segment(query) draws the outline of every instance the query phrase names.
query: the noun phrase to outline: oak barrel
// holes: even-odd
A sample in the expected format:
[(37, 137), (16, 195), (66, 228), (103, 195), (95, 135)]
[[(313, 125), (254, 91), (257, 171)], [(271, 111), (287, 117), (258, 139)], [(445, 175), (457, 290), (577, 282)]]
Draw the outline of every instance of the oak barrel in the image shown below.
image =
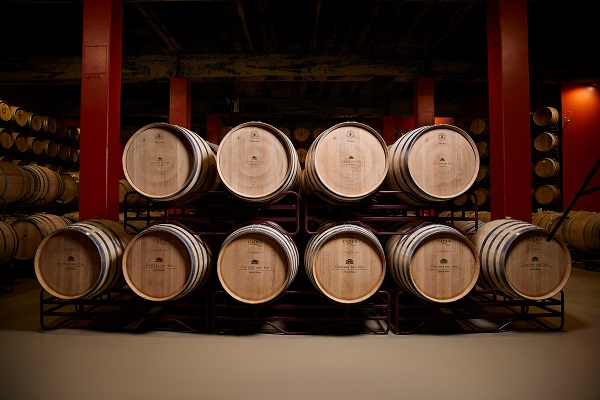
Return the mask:
[(77, 204), (79, 199), (79, 172), (65, 172), (60, 174), (64, 184), (64, 189), (62, 193), (56, 202), (65, 205), (70, 205)]
[(406, 133), (389, 147), (390, 163), (385, 182), (388, 189), (402, 191), (397, 196), (402, 200), (408, 203), (417, 205), (431, 203), (440, 203), (455, 199), (469, 190), (475, 181), (479, 171), (480, 159), (475, 143), (465, 131), (452, 125), (441, 124), (421, 127)]
[(571, 211), (563, 224), (562, 232), (565, 242), (578, 250), (588, 254), (600, 254), (600, 214), (592, 212), (582, 211)]
[(307, 128), (303, 127), (299, 127), (293, 130), (293, 138), (296, 142), (301, 143), (307, 142), (310, 137), (311, 137), (311, 133), (310, 132)]
[(0, 127), (0, 148), (4, 150), (9, 150), (12, 148), (13, 144), (12, 130), (8, 128)]
[(50, 135), (56, 135), (58, 131), (58, 125), (57, 121), (54, 117), (45, 115), (43, 115), (42, 117), (41, 115), (42, 123), (42, 129), (45, 134)]
[(470, 130), (473, 135), (483, 135), (487, 133), (488, 131), (488, 123), (487, 119), (479, 118), (472, 120), (470, 124)]
[(384, 181), (388, 168), (388, 158), (387, 145), (379, 133), (369, 126), (358, 122), (347, 121), (335, 125), (323, 131), (312, 143), (307, 152), (302, 180), (303, 184), (303, 191), (314, 191), (324, 200), (332, 203), (341, 202), (357, 202), (367, 198), (376, 192)]
[(129, 182), (125, 179), (119, 179), (119, 201), (120, 207), (125, 207), (126, 205), (132, 207), (137, 207), (145, 205), (148, 203), (147, 199), (139, 194), (139, 192), (135, 191)]
[(69, 225), (70, 221), (58, 215), (42, 213), (34, 213), (19, 219), (11, 224), (17, 235), (18, 239), (17, 251), (15, 255), (15, 259), (22, 260), (30, 260), (34, 258), (37, 248), (44, 239), (53, 232)]
[(306, 246), (304, 256), (304, 263), (306, 274), (316, 289), (329, 298), (338, 303), (357, 303), (367, 299), (377, 292), (382, 284), (386, 273), (386, 261), (383, 248), (378, 238), (369, 230), (361, 226), (347, 223), (333, 223), (324, 227), (320, 233), (312, 235)]
[(480, 278), (478, 284), (483, 287), (499, 290), (510, 296), (534, 300), (540, 300), (554, 296), (563, 288), (569, 277), (571, 269), (571, 256), (565, 242), (556, 236), (547, 242), (550, 232), (533, 224), (517, 220), (493, 220), (480, 227), (476, 233), (470, 239), (479, 253), (481, 268)]
[(65, 299), (86, 298), (91, 298), (100, 294), (106, 290), (124, 284), (121, 266), (123, 253), (131, 238), (120, 223), (105, 219), (89, 219), (84, 221), (77, 222), (56, 231), (47, 236), (40, 244), (35, 255), (34, 266), (37, 279), (45, 290), (54, 296)]
[(257, 224), (252, 224), (238, 228), (228, 236), (221, 245), (217, 261), (217, 267), (218, 278), (225, 291), (233, 298), (245, 303), (254, 304), (267, 302), (281, 295), (291, 284), (297, 275), (299, 263), (299, 255), (297, 246), (290, 236), (285, 233), (279, 225), (269, 222)]
[(549, 184), (545, 184), (547, 185), (542, 185), (534, 189), (534, 197), (537, 202), (542, 205), (547, 205), (552, 204), (559, 203), (561, 199), (561, 193), (560, 189), (557, 185)]
[(537, 125), (542, 127), (558, 123), (560, 115), (557, 109), (553, 107), (540, 107), (534, 111), (533, 116), (533, 122)]
[(550, 178), (558, 176), (560, 172), (560, 164), (557, 159), (546, 157), (536, 161), (534, 164), (534, 171), (537, 176), (543, 178)]
[(443, 224), (423, 224), (423, 221), (413, 221), (402, 224), (396, 229), (400, 234), (391, 236), (386, 244), (386, 257), (388, 261), (388, 271), (399, 287), (426, 301), (445, 303), (456, 301), (467, 295), (475, 287), (479, 274), (479, 258), (474, 246), (467, 237), (454, 228)]
[(0, 265), (7, 263), (13, 259), (16, 254), (18, 246), (18, 237), (16, 232), (10, 223), (0, 220)]
[(207, 142), (194, 132), (180, 126), (164, 123), (155, 123), (144, 126), (133, 134), (128, 140), (123, 151), (122, 162), (125, 178), (134, 190), (147, 197), (157, 201), (166, 202), (191, 202), (201, 197), (202, 193), (212, 190), (218, 185), (218, 179), (214, 154)]
[(238, 198), (247, 202), (268, 203), (277, 200), (283, 192), (296, 189), (300, 167), (297, 153), (290, 139), (280, 130), (268, 124), (256, 121), (239, 124), (228, 132), (219, 145), (217, 156), (217, 165), (220, 178), (225, 189)]
[(29, 193), (29, 177), (22, 168), (10, 162), (0, 160), (0, 206), (14, 203), (23, 199)]
[(176, 300), (181, 299), (193, 293), (204, 285), (211, 274), (212, 262), (212, 256), (211, 249), (201, 237), (180, 226), (172, 224), (156, 224), (148, 227), (133, 237), (129, 243), (123, 255), (123, 274), (128, 285), (137, 295), (148, 300), (157, 301)]
[(41, 116), (36, 113), (32, 112), (27, 112), (27, 126), (30, 131), (35, 132), (41, 132), (43, 127), (42, 126), (42, 120)]
[(7, 122), (11, 121), (10, 120), (12, 115), (11, 108), (10, 104), (3, 100), (0, 100), (0, 121)]
[(10, 106), (11, 110), (11, 119), (10, 121), (14, 124), (19, 127), (25, 127), (27, 124), (27, 113), (23, 108), (16, 106)]
[(548, 152), (557, 149), (559, 144), (559, 139), (557, 135), (551, 132), (542, 132), (537, 134), (533, 142), (534, 147), (537, 151), (544, 152)]
[(59, 173), (48, 168), (37, 165), (28, 165), (21, 167), (30, 177), (29, 181), (30, 187), (27, 195), (24, 199), (25, 204), (26, 203), (37, 205), (42, 205), (55, 202), (63, 193), (65, 189), (64, 181)]

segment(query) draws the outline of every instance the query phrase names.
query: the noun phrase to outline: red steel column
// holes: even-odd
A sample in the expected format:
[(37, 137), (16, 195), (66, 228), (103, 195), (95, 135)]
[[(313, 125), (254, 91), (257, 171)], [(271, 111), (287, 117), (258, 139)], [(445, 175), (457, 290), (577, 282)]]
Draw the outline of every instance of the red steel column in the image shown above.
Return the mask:
[(385, 142), (388, 146), (394, 144), (396, 140), (396, 117), (392, 116), (383, 116), (383, 138)]
[(206, 127), (207, 141), (215, 144), (219, 144), (221, 139), (220, 135), (221, 125), (221, 116), (217, 114), (208, 114), (207, 117)]
[(119, 181), (122, 169), (120, 142), (120, 114), (122, 39), (122, 19), (123, 11), (122, 0), (84, 0), (83, 8), (82, 59), (81, 95), (80, 179), (79, 194), (79, 218), (83, 220), (95, 217), (118, 220), (119, 208)]
[(434, 124), (434, 119), (435, 115), (434, 110), (434, 83), (433, 78), (425, 77), (421, 77), (416, 79), (413, 90), (414, 99), (413, 102), (413, 106), (415, 122), (415, 128), (432, 125)]
[(170, 124), (177, 125), (189, 129), (191, 124), (191, 86), (189, 78), (170, 78), (170, 98), (169, 121)]
[(527, 11), (527, 0), (488, 0), (487, 6), (488, 77), (490, 136), (490, 175), (491, 211), (493, 219), (509, 218), (531, 222), (532, 213), (531, 180), (530, 115)]

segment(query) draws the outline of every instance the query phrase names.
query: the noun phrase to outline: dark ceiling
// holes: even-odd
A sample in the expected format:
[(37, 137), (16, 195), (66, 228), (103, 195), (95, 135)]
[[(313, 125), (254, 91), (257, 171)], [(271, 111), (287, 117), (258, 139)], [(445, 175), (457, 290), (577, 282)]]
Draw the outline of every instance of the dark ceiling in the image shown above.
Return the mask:
[[(469, 90), (487, 90), (486, 1), (380, 0), (256, 0), (145, 1), (123, 0), (123, 41), (122, 120), (165, 119), (168, 113), (169, 78), (176, 76), (189, 77), (192, 83), (192, 117), (229, 112), (227, 99), (239, 98), (241, 115), (367, 116), (372, 115), (409, 115), (412, 111), (412, 84), (418, 76), (434, 77), (437, 106), (449, 113), (460, 113)], [(3, 53), (0, 57), (0, 98), (20, 93), (44, 99), (63, 118), (79, 118), (83, 1), (4, 0), (2, 6)], [(597, 15), (584, 6), (587, 1), (529, 0), (528, 5), (528, 26), (530, 81), (532, 85), (558, 85), (562, 83), (592, 83), (600, 81), (600, 66), (594, 53), (598, 46)]]

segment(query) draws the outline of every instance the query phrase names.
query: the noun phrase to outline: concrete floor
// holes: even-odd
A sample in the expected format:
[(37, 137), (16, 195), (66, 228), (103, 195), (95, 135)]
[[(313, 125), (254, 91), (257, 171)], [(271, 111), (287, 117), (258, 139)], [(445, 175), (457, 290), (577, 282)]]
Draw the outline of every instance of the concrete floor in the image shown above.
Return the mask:
[(558, 400), (600, 400), (600, 271), (597, 264), (575, 264), (565, 288), (565, 325), (562, 331), (514, 331), (493, 333), (384, 335), (363, 334), (347, 335), (282, 335), (263, 333), (248, 335), (202, 334), (159, 330), (142, 333), (116, 333), (87, 329), (65, 328), (41, 331), (39, 317), (39, 285), (35, 279), (17, 279), (12, 292), (0, 294), (0, 400), (69, 400), (260, 399), (313, 399), (342, 400), (365, 399)]

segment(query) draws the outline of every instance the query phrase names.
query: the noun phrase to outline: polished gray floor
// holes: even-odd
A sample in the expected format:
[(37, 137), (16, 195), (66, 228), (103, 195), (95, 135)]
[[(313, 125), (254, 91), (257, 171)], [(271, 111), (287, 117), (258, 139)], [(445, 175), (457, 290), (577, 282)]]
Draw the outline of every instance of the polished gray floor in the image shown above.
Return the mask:
[(228, 335), (159, 331), (143, 333), (112, 333), (89, 329), (65, 328), (41, 331), (39, 319), (39, 286), (35, 279), (18, 279), (11, 293), (0, 294), (0, 399), (5, 400), (213, 399), (339, 399), (343, 400), (372, 399), (593, 400), (600, 400), (600, 272), (595, 264), (575, 264), (565, 290), (565, 325), (562, 331), (512, 331), (495, 333), (383, 335), (364, 334), (350, 335), (283, 335), (264, 333), (249, 335)]

